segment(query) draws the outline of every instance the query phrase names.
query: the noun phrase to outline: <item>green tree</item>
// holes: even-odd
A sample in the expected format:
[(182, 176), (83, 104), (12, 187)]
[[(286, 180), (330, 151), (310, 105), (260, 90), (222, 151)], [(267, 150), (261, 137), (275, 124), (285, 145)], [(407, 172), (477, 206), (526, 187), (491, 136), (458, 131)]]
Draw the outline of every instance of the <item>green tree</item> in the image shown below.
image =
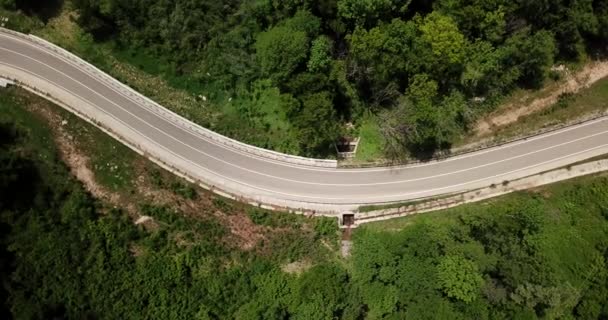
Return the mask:
[(556, 50), (555, 42), (552, 34), (547, 31), (540, 31), (530, 35), (529, 30), (524, 30), (507, 39), (505, 43), (503, 57), (508, 67), (516, 69), (519, 74), (518, 80), (525, 85), (532, 87), (540, 87), (543, 83), (549, 70), (553, 63)]
[(460, 256), (445, 256), (438, 265), (438, 278), (439, 284), (447, 296), (466, 302), (471, 302), (479, 295), (481, 287), (483, 283), (483, 279), (475, 263), (467, 259)]
[(341, 17), (347, 20), (354, 21), (357, 25), (362, 26), (376, 25), (377, 20), (383, 19), (386, 14), (390, 14), (394, 12), (405, 12), (412, 0), (338, 0), (338, 12)]
[(331, 40), (326, 36), (321, 36), (312, 41), (310, 56), (309, 60), (307, 64), (308, 71), (313, 73), (326, 71), (329, 66), (331, 62), (331, 52), (333, 45)]
[(437, 82), (433, 80), (426, 74), (418, 74), (413, 77), (409, 86), (407, 90), (407, 94), (410, 99), (418, 106), (425, 108), (432, 108), (432, 105), (438, 94), (438, 86)]
[(598, 35), (600, 39), (600, 41), (604, 41), (608, 40), (608, 3), (604, 2), (598, 2), (595, 11), (597, 16), (598, 22)]
[(473, 96), (485, 95), (489, 93), (496, 95), (503, 93), (513, 86), (519, 75), (519, 70), (512, 68), (505, 68), (503, 61), (503, 55), (504, 51), (496, 50), (489, 42), (483, 41), (477, 41), (468, 46), (463, 70), (460, 79), (461, 84), (468, 95)]
[(308, 50), (309, 40), (305, 32), (301, 31), (296, 31), (287, 27), (274, 27), (268, 31), (260, 33), (257, 38), (255, 46), (256, 50), (256, 57), (259, 63), (263, 76), (271, 78), (278, 83), (288, 78), (306, 58)]
[(420, 157), (427, 157), (433, 154), (439, 148), (446, 148), (462, 130), (468, 118), (465, 97), (455, 90), (443, 99), (439, 99), (437, 82), (431, 79), (425, 73), (414, 76), (405, 96), (401, 98), (396, 108), (383, 114), (381, 130), (387, 142), (385, 150), (388, 157), (397, 158), (408, 152)]
[(311, 39), (316, 37), (320, 31), (321, 23), (320, 19), (308, 11), (306, 10), (298, 10), (294, 16), (288, 19), (281, 21), (279, 25), (287, 27), (297, 31), (301, 31), (305, 32), (307, 36)]
[(287, 277), (278, 270), (274, 270), (267, 273), (256, 275), (250, 280), (254, 283), (255, 292), (251, 299), (245, 304), (239, 308), (234, 317), (240, 320), (269, 319), (286, 318), (288, 311), (285, 301), (289, 296), (291, 291)]
[(336, 265), (323, 265), (314, 267), (306, 272), (297, 279), (292, 286), (292, 295), (289, 299), (291, 304), (290, 309), (294, 319), (334, 319), (336, 315), (340, 314), (345, 306), (344, 300), (345, 300), (348, 278), (346, 271)]
[(299, 130), (299, 138), (302, 148), (307, 155), (315, 155), (324, 154), (330, 151), (333, 144), (338, 137), (340, 132), (336, 117), (336, 113), (333, 104), (332, 95), (326, 91), (307, 95), (301, 98), (302, 103), (300, 108), (291, 111), (290, 116), (292, 122)]
[(449, 17), (435, 11), (424, 17), (419, 27), (422, 33), (422, 40), (429, 44), (435, 57), (441, 61), (453, 64), (460, 63), (464, 57), (466, 42), (465, 38), (454, 21)]
[[(399, 19), (394, 19), (388, 24), (383, 24), (369, 30), (358, 28), (347, 38), (350, 46), (350, 57), (354, 60), (354, 64), (351, 68), (355, 75), (354, 80), (365, 84), (372, 83), (372, 104), (393, 103), (399, 88), (405, 86), (408, 76), (419, 72), (426, 67), (425, 51), (418, 38), (416, 25), (412, 22), (405, 22)], [(392, 88), (396, 89), (391, 93)]]

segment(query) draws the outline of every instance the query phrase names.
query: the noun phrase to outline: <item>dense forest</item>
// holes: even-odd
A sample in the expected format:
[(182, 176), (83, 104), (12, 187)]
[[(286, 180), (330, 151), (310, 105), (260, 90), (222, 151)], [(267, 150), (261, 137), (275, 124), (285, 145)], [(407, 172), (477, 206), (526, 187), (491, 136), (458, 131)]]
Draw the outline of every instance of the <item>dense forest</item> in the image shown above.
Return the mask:
[[(10, 104), (0, 96), (0, 290), (0, 315), (4, 319), (156, 319), (500, 319), (607, 319), (608, 309), (608, 177), (586, 178), (531, 193), (522, 193), (481, 205), (469, 205), (443, 212), (396, 220), (384, 225), (366, 226), (354, 232), (352, 256), (347, 260), (337, 257), (313, 258), (320, 248), (318, 241), (335, 242), (335, 225), (320, 224), (314, 239), (298, 235), (274, 239), (262, 251), (231, 248), (220, 240), (226, 229), (211, 217), (186, 217), (173, 209), (146, 204), (141, 205), (142, 212), (158, 221), (158, 229), (148, 229), (135, 225), (120, 208), (109, 208), (91, 197), (73, 177), (59, 159), (43, 123), (28, 116), (15, 117), (18, 107)], [(296, 217), (255, 210), (250, 219), (257, 223), (275, 223), (277, 216), (288, 223)], [(311, 259), (312, 266), (298, 274), (284, 272), (281, 266), (304, 258)]]
[[(213, 124), (212, 129), (247, 142), (285, 152), (311, 156), (326, 156), (334, 152), (332, 144), (338, 136), (349, 135), (364, 115), (370, 113), (378, 116), (387, 156), (398, 156), (406, 153), (427, 154), (439, 148), (447, 148), (479, 115), (489, 112), (500, 97), (518, 87), (537, 88), (550, 76), (559, 77), (550, 70), (555, 63), (576, 63), (604, 53), (608, 42), (608, 2), (601, 0), (290, 0), (283, 1), (257, 0), (210, 1), (206, 0), (73, 0), (69, 3), (78, 14), (77, 23), (98, 41), (113, 43), (117, 52), (149, 71), (163, 74), (175, 84), (198, 94), (204, 93), (215, 102), (221, 118)], [(53, 11), (61, 1), (49, 1), (43, 11), (39, 2), (28, 0), (1, 0), (0, 6), (32, 13)]]

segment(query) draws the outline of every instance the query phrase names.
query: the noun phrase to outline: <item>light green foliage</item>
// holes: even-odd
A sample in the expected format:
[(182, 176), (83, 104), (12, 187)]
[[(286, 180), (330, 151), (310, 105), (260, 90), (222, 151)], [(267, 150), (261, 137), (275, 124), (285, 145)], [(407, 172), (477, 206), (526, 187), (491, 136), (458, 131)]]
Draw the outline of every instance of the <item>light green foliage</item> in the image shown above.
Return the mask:
[(433, 54), (442, 61), (454, 64), (461, 62), (465, 52), (466, 40), (453, 20), (449, 17), (435, 11), (425, 17), (419, 27), (422, 33), (422, 39), (431, 46)]
[(396, 156), (404, 151), (399, 148), (411, 148), (423, 151), (432, 150), (439, 146), (450, 143), (462, 129), (464, 120), (466, 100), (462, 94), (455, 91), (441, 101), (438, 97), (438, 83), (423, 74), (418, 74), (412, 80), (407, 92), (407, 96), (401, 99), (400, 105), (392, 114), (388, 114), (386, 126), (391, 129), (384, 132), (385, 138), (390, 141), (387, 146), (391, 150), (387, 153)]
[(417, 62), (418, 61), (416, 48), (418, 48), (416, 41), (417, 34), (415, 24), (411, 22), (405, 22), (399, 19), (393, 19), (390, 24), (386, 24), (373, 28), (368, 31), (357, 27), (349, 39), (351, 55), (362, 67), (369, 68), (370, 77), (374, 80), (384, 83), (397, 80), (409, 72), (416, 70)]
[[(551, 318), (597, 319), (599, 315), (608, 315), (608, 310), (601, 301), (608, 298), (606, 271), (605, 267), (608, 229), (608, 210), (603, 210), (608, 204), (608, 179), (601, 177), (567, 183), (549, 188), (544, 197), (528, 193), (515, 194), (504, 199), (481, 205), (468, 205), (438, 213), (368, 225), (356, 231), (353, 255), (353, 281), (361, 284), (361, 294), (369, 309), (369, 314), (399, 317), (399, 310), (405, 310), (412, 317), (437, 317), (441, 314), (448, 318), (480, 319)], [(385, 300), (384, 292), (390, 292), (397, 300)]]
[(262, 75), (271, 78), (276, 82), (278, 82), (286, 79), (295, 71), (299, 64), (303, 62), (307, 55), (309, 39), (304, 31), (296, 31), (290, 28), (282, 26), (272, 28), (268, 31), (260, 33), (257, 37), (256, 44), (256, 57), (260, 65)]
[(333, 45), (330, 39), (325, 36), (321, 36), (314, 40), (311, 47), (310, 57), (307, 65), (308, 71), (313, 73), (325, 70), (328, 68), (331, 62), (331, 52)]
[(547, 318), (556, 319), (567, 316), (576, 305), (580, 298), (580, 294), (579, 290), (573, 287), (568, 282), (555, 287), (544, 287), (540, 285), (535, 285), (528, 283), (518, 286), (512, 294), (511, 298), (515, 303), (524, 307), (529, 310), (539, 307), (543, 308)]
[(438, 108), (440, 109), (439, 123), (437, 127), (436, 140), (438, 144), (445, 144), (449, 145), (458, 135), (462, 133), (464, 128), (468, 125), (473, 117), (469, 108), (468, 103), (463, 94), (457, 91), (452, 91), (450, 94), (443, 98)]
[(291, 304), (289, 308), (294, 319), (300, 319), (304, 320), (313, 319), (334, 319), (334, 315), (343, 309), (347, 298), (346, 291), (350, 287), (345, 285), (348, 281), (348, 276), (344, 269), (336, 265), (321, 265), (313, 268), (292, 283), (292, 295), (290, 298)]
[(379, 129), (380, 125), (377, 118), (371, 115), (366, 115), (359, 124), (358, 135), (360, 138), (356, 156), (356, 160), (363, 161), (372, 161), (376, 159), (381, 158), (383, 154), (382, 151), (385, 143), (382, 135)]
[(316, 233), (321, 236), (334, 237), (337, 235), (338, 225), (337, 219), (333, 218), (321, 217), (316, 220), (314, 224), (314, 229)]
[(305, 32), (309, 39), (312, 39), (316, 37), (320, 31), (321, 26), (321, 22), (319, 18), (312, 14), (308, 11), (304, 10), (300, 10), (291, 18), (284, 20), (279, 25), (284, 26), (296, 31), (300, 31)]
[(431, 109), (434, 100), (437, 96), (438, 92), (438, 86), (437, 82), (429, 78), (429, 76), (425, 74), (416, 74), (413, 78), (408, 89), (407, 94), (413, 101), (416, 105), (426, 109), (427, 110)]
[(496, 10), (486, 12), (484, 18), (479, 27), (483, 32), (484, 37), (489, 41), (496, 43), (500, 42), (503, 38), (506, 31), (505, 10), (503, 6), (499, 6)]
[(471, 302), (479, 295), (481, 287), (483, 283), (483, 279), (475, 263), (467, 259), (460, 256), (445, 256), (438, 265), (438, 281), (447, 296), (466, 302)]
[(464, 69), (462, 73), (460, 81), (466, 92), (473, 94), (482, 94), (486, 92), (500, 92), (511, 86), (516, 79), (508, 70), (503, 69), (501, 51), (497, 51), (489, 42), (482, 41), (478, 41), (469, 45), (467, 49), (467, 53), (464, 63)]
[(255, 45), (256, 51), (256, 56), (260, 66), (262, 75), (263, 76), (272, 78), (276, 83), (287, 79), (305, 59), (307, 56), (311, 38), (315, 37), (319, 31), (320, 25), (319, 19), (306, 11), (298, 11), (294, 17), (286, 20), (282, 23), (257, 36)]
[(290, 94), (281, 94), (280, 90), (272, 85), (271, 80), (261, 80), (254, 83), (252, 95), (249, 99), (244, 101), (240, 111), (253, 126), (263, 128), (267, 131), (266, 137), (269, 141), (266, 145), (273, 145), (279, 151), (291, 153), (298, 153), (298, 147), (294, 140), (290, 122), (287, 117), (289, 111), (297, 107), (298, 103)]
[(506, 32), (507, 20), (511, 14), (511, 10), (513, 10), (512, 2), (505, 0), (494, 0), (490, 1), (482, 0), (438, 0), (436, 10), (448, 15), (454, 19), (462, 33), (470, 40), (482, 40), (494, 43), (501, 43)]

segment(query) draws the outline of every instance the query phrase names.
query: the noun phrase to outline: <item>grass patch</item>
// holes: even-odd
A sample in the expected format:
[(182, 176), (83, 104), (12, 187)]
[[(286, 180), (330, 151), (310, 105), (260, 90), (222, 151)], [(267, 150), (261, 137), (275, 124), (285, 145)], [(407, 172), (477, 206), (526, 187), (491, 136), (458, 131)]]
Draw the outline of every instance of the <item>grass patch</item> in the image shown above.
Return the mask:
[(64, 110), (59, 110), (59, 107), (54, 106), (57, 110), (67, 122), (66, 129), (77, 141), (78, 147), (86, 154), (95, 156), (90, 159), (91, 163), (91, 168), (95, 174), (96, 179), (99, 183), (113, 191), (131, 191), (134, 187), (134, 181), (135, 177), (133, 163), (137, 154), (133, 151), (113, 138), (103, 132)]
[(384, 139), (379, 129), (380, 125), (376, 117), (368, 113), (363, 119), (359, 127), (359, 134), (360, 140), (355, 158), (355, 162), (369, 162), (383, 158), (383, 151)]
[(172, 175), (163, 175), (163, 174), (160, 168), (155, 167), (150, 170), (146, 170), (148, 173), (148, 177), (150, 182), (154, 187), (159, 189), (168, 190), (177, 195), (189, 200), (194, 200), (198, 198), (198, 193), (196, 185), (179, 178)]
[(358, 212), (368, 212), (378, 210), (390, 209), (421, 204), (427, 202), (438, 200), (447, 197), (451, 196), (446, 196), (444, 197), (433, 197), (426, 199), (410, 201), (399, 202), (386, 204), (372, 205), (366, 205), (358, 207)]
[(247, 214), (254, 224), (271, 227), (277, 228), (285, 227), (291, 225), (295, 226), (299, 228), (303, 223), (304, 217), (297, 215), (293, 217), (289, 217), (284, 214), (279, 213), (264, 209), (255, 207), (249, 207), (247, 210)]
[(0, 17), (8, 18), (8, 21), (4, 23), (3, 27), (17, 31), (25, 33), (29, 33), (33, 30), (35, 30), (43, 27), (44, 25), (40, 20), (34, 17), (29, 17), (20, 13), (6, 10), (0, 7)]
[[(60, 126), (59, 131), (65, 132), (62, 138), (72, 140), (81, 152), (87, 155), (95, 155), (89, 159), (91, 169), (95, 175), (95, 179), (103, 186), (112, 191), (123, 192), (131, 192), (134, 186), (133, 182), (135, 177), (133, 163), (136, 158), (136, 153), (99, 129), (89, 124), (75, 115), (37, 96), (18, 88), (11, 87), (2, 90), (0, 96), (4, 105), (9, 106), (5, 112), (25, 119), (24, 115), (29, 114), (29, 118), (36, 117), (25, 109), (31, 108), (50, 111), (50, 113), (60, 117), (51, 125)], [(54, 145), (53, 132), (48, 129), (48, 125), (34, 125), (30, 123), (25, 126), (29, 128), (37, 128), (32, 130), (46, 130), (35, 135), (44, 138), (44, 143)], [(43, 119), (39, 114), (37, 121), (45, 122), (50, 119)]]
[(29, 102), (24, 97), (13, 94), (13, 89), (0, 88), (0, 122), (13, 122), (24, 130), (28, 140), (28, 148), (36, 151), (31, 153), (39, 160), (44, 163), (52, 163), (58, 161), (57, 156), (57, 151), (52, 136), (52, 131), (46, 125), (43, 120), (24, 109), (20, 106)]
[(188, 92), (195, 96), (206, 92), (206, 87), (196, 78), (188, 76), (179, 75), (175, 73), (176, 68), (167, 57), (151, 54), (144, 48), (126, 47), (114, 42), (108, 42), (103, 45), (110, 49), (111, 55), (119, 61), (126, 64), (133, 66), (145, 73), (154, 76), (160, 76), (172, 87), (179, 90), (183, 90)]

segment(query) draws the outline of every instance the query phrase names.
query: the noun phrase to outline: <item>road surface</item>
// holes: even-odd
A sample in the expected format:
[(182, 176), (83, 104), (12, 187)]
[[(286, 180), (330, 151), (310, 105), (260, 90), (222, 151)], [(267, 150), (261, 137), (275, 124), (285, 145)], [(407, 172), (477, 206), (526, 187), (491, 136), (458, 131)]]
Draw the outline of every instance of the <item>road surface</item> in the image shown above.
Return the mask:
[(608, 152), (608, 120), (604, 118), (514, 143), (436, 162), (405, 166), (352, 169), (306, 165), (256, 155), (209, 137), (194, 129), (192, 124), (181, 120), (147, 103), (139, 97), (117, 89), (121, 84), (110, 84), (85, 65), (66, 58), (37, 41), (28, 40), (27, 36), (0, 31), (0, 75), (16, 80), (26, 87), (43, 92), (52, 100), (103, 127), (123, 142), (154, 160), (218, 192), (255, 203), (301, 210), (313, 210), (325, 212), (341, 212), (355, 209), (360, 205), (404, 201), (481, 188), (556, 168)]

